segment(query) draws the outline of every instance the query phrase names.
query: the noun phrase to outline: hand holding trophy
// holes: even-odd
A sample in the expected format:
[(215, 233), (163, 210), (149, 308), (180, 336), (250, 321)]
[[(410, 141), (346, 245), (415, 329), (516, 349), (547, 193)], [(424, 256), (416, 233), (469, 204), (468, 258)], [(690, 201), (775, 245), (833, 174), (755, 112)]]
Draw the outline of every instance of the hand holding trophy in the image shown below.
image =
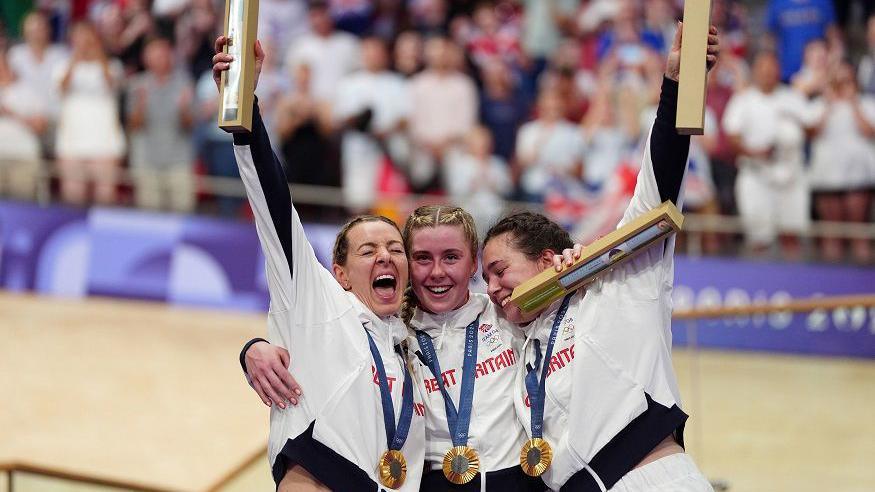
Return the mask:
[(220, 103), (218, 121), (219, 127), (228, 132), (251, 131), (252, 119), (252, 108), (256, 83), (264, 56), (257, 38), (258, 0), (226, 0), (224, 34), (215, 41), (216, 54), (213, 58), (213, 75), (220, 92)]

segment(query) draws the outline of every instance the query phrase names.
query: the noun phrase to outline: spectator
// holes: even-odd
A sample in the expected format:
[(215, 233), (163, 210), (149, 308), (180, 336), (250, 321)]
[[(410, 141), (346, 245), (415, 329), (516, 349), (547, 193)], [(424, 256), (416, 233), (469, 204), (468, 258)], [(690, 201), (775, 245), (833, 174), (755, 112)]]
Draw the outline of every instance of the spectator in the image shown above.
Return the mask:
[(732, 142), (738, 155), (739, 172), (736, 183), (736, 200), (749, 244), (755, 253), (763, 253), (771, 246), (778, 233), (787, 256), (798, 258), (801, 252), (799, 241), (793, 234), (805, 231), (809, 224), (810, 196), (803, 165), (804, 125), (810, 123), (805, 116), (807, 102), (802, 95), (780, 83), (780, 68), (776, 56), (770, 52), (762, 52), (755, 59), (753, 69), (753, 86), (734, 95), (727, 106), (723, 119), (725, 130)]
[(378, 172), (385, 159), (389, 159), (397, 165), (401, 165), (408, 160), (409, 148), (407, 137), (403, 132), (410, 109), (406, 80), (388, 70), (388, 53), (384, 43), (380, 38), (370, 37), (361, 42), (363, 69), (345, 78), (340, 84), (334, 116), (338, 128), (343, 131), (342, 152), (342, 182), (345, 201), (348, 207), (357, 213), (370, 209), (376, 198)]
[(858, 68), (858, 82), (862, 92), (869, 95), (875, 95), (875, 13), (869, 17), (867, 24), (866, 39), (867, 51), (860, 61)]
[(826, 88), (831, 68), (828, 57), (828, 52), (826, 42), (821, 39), (815, 39), (808, 43), (804, 52), (802, 68), (790, 78), (794, 90), (802, 94), (807, 98), (812, 99), (821, 95)]
[(423, 44), (421, 36), (415, 31), (405, 31), (400, 34), (395, 41), (394, 50), (394, 70), (404, 77), (409, 79), (421, 71), (423, 67)]
[(334, 23), (338, 29), (355, 35), (359, 37), (364, 36), (365, 32), (370, 28), (374, 10), (374, 6), (372, 0), (329, 0), (330, 13)]
[(578, 83), (578, 74), (573, 67), (568, 65), (557, 64), (550, 68), (542, 74), (540, 82), (541, 90), (553, 92), (562, 100), (563, 112), (563, 117), (571, 123), (579, 123), (589, 109), (590, 103), (588, 96), (591, 94), (584, 94)]
[(387, 41), (394, 40), (407, 25), (405, 6), (404, 0), (376, 0), (376, 9), (372, 23), (372, 34)]
[(281, 62), (286, 58), (288, 48), (296, 43), (298, 39), (307, 34), (309, 30), (307, 15), (307, 0), (259, 0), (258, 36), (262, 44), (274, 47), (272, 56)]
[(125, 68), (125, 74), (130, 75), (145, 70), (143, 52), (148, 37), (154, 35), (155, 31), (154, 23), (145, 0), (128, 0), (122, 3), (110, 3), (100, 10), (96, 22), (104, 44), (110, 55), (120, 60)]
[[(816, 101), (816, 111), (821, 119), (815, 130), (810, 175), (811, 185), (814, 192), (816, 210), (820, 219), (839, 222), (864, 223), (868, 221), (871, 207), (871, 189), (875, 184), (875, 110), (875, 98), (859, 95), (852, 65), (843, 63), (834, 71), (825, 95)], [(844, 249), (840, 239), (825, 237), (822, 242), (822, 251), (825, 259), (835, 261), (844, 259)], [(853, 239), (851, 254), (856, 262), (867, 263), (871, 261), (871, 251), (869, 239)]]
[(574, 32), (574, 16), (581, 4), (580, 0), (522, 0), (524, 9), (523, 21), (522, 45), (525, 53), (535, 61), (535, 77), (546, 66), (546, 62), (559, 45), (563, 34)]
[[(53, 83), (53, 76), (60, 66), (66, 63), (68, 56), (67, 48), (58, 44), (52, 44), (50, 40), (50, 30), (47, 18), (38, 11), (33, 11), (25, 17), (23, 25), (24, 42), (10, 48), (8, 56), (9, 65), (17, 80), (35, 93), (37, 97), (29, 111), (46, 119), (45, 124), (35, 129), (40, 137), (43, 149), (51, 150), (54, 134), (51, 130), (57, 116), (57, 107), (59, 106), (58, 93)], [(53, 152), (43, 152), (48, 156)]]
[(504, 210), (504, 199), (510, 195), (513, 185), (507, 163), (503, 159), (492, 152), (492, 139), (488, 129), (477, 125), (468, 133), (464, 150), (452, 153), (448, 158), (445, 176), (445, 186), (452, 200), (460, 206), (471, 212), (482, 235), (488, 227), (499, 219)]
[(562, 99), (553, 91), (543, 91), (538, 100), (538, 118), (522, 126), (517, 139), (516, 157), (520, 176), (520, 191), (522, 200), (537, 202), (541, 202), (550, 179), (580, 179), (582, 175), (582, 158), (583, 141), (578, 127), (566, 121), (563, 117)]
[(616, 91), (609, 80), (605, 80), (603, 85), (595, 96), (592, 106), (581, 124), (583, 139), (583, 181), (592, 190), (599, 190), (606, 181), (613, 175), (616, 168), (627, 154), (635, 147), (639, 133), (639, 111), (636, 94), (627, 87)]
[(268, 132), (274, 145), (278, 145), (281, 139), (276, 138), (275, 124), (280, 101), (292, 88), (292, 81), (282, 65), (282, 59), (278, 57), (278, 47), (270, 41), (262, 41), (261, 45), (265, 56), (255, 93), (258, 99), (259, 107)]
[(211, 61), (214, 51), (214, 42), (217, 35), (221, 34), (222, 18), (223, 14), (216, 11), (215, 3), (211, 0), (193, 0), (189, 8), (185, 10), (175, 23), (174, 37), (177, 50), (188, 68), (190, 76), (197, 80), (205, 71), (211, 71), (212, 65)]
[[(642, 22), (643, 14), (636, 0), (618, 0), (619, 4), (617, 13), (613, 21), (611, 28), (605, 31), (600, 38), (597, 53), (600, 60), (613, 53), (618, 57), (622, 65), (633, 67), (643, 64), (646, 56), (660, 54), (666, 51), (664, 26), (655, 31), (648, 27)], [(671, 39), (675, 31), (671, 30)]]
[(433, 36), (446, 35), (448, 31), (448, 4), (447, 0), (408, 0), (408, 9), (412, 27), (421, 33), (425, 36)]
[(310, 66), (303, 63), (296, 68), (293, 90), (280, 99), (276, 110), (274, 127), (281, 143), (281, 154), (287, 165), (287, 178), (290, 183), (317, 185), (331, 185), (336, 162), (333, 158), (332, 146), (330, 141), (331, 127), (330, 115), (327, 107), (316, 100), (310, 92), (312, 87)]
[[(9, 196), (19, 199), (34, 199), (36, 187), (41, 164), (41, 153), (38, 135), (45, 127), (45, 119), (42, 115), (33, 113), (33, 107), (40, 107), (40, 94), (21, 80), (17, 80), (9, 64), (5, 46), (0, 46), (0, 196)], [(0, 44), (5, 44), (5, 40), (0, 39)]]
[(358, 39), (349, 34), (335, 30), (327, 2), (323, 1), (311, 1), (309, 7), (309, 18), (311, 33), (300, 37), (289, 49), (285, 64), (288, 70), (293, 70), (301, 64), (309, 65), (311, 72), (311, 93), (320, 103), (329, 104), (336, 95), (338, 85), (344, 77), (359, 67), (360, 53)]
[(812, 40), (828, 37), (835, 40), (839, 36), (835, 26), (835, 14), (831, 0), (770, 0), (768, 5), (767, 18), (767, 27), (776, 39), (776, 46), (779, 54), (782, 81), (789, 82), (792, 76), (801, 68), (804, 48)]
[[(721, 53), (717, 63), (712, 69), (707, 79), (706, 86), (706, 101), (708, 109), (712, 111), (716, 123), (722, 121), (726, 107), (733, 94), (745, 90), (749, 78), (747, 65), (743, 59), (727, 53)], [(735, 184), (737, 173), (735, 150), (722, 124), (715, 123), (715, 132), (713, 144), (707, 151), (711, 166), (711, 170), (717, 196), (716, 197), (720, 212), (724, 214), (736, 214), (737, 208), (735, 202)]]
[(458, 70), (460, 58), (457, 47), (444, 37), (433, 37), (426, 44), (427, 69), (413, 77), (410, 84), (411, 111), (410, 116), (410, 130), (414, 143), (414, 154), (410, 172), (411, 185), (420, 191), (430, 190), (440, 187), (439, 167), (448, 151), (461, 142), (463, 138), (475, 124), (478, 109), (476, 88), (470, 77)]
[(494, 152), (506, 162), (510, 161), (513, 155), (516, 141), (516, 135), (522, 123), (527, 119), (528, 111), (524, 99), (515, 86), (515, 82), (509, 69), (506, 64), (499, 60), (493, 60), (482, 67), (481, 72), (483, 87), (480, 96), (480, 120), (488, 129), (493, 137), (494, 145)]
[(94, 196), (97, 202), (103, 204), (114, 203), (119, 167), (126, 148), (124, 134), (120, 123), (117, 100), (119, 87), (122, 81), (123, 69), (121, 63), (108, 57), (101, 44), (96, 29), (89, 23), (83, 22), (75, 25), (71, 32), (72, 52), (69, 62), (59, 67), (54, 78), (61, 95), (61, 111), (58, 123), (56, 140), (58, 165), (61, 176), (61, 193), (64, 200), (72, 204), (83, 204), (87, 201), (88, 182), (94, 180)]
[(655, 39), (661, 36), (661, 41), (656, 41), (656, 46), (661, 46), (660, 53), (662, 54), (667, 47), (671, 46), (675, 32), (677, 28), (678, 10), (670, 0), (645, 0), (643, 14), (645, 18), (645, 23), (644, 32)]
[(518, 69), (524, 64), (523, 56), (519, 39), (519, 32), (516, 26), (508, 24), (502, 24), (494, 6), (491, 2), (483, 2), (476, 7), (473, 14), (474, 28), (466, 40), (466, 49), (477, 67), (482, 67), (491, 60), (498, 59), (504, 62), (509, 66)]
[(129, 83), (127, 98), (127, 124), (130, 134), (130, 164), (135, 186), (135, 201), (140, 208), (167, 209), (184, 213), (190, 212), (194, 209), (195, 195), (192, 137), (194, 96), (192, 82), (187, 73), (178, 69), (173, 63), (173, 48), (169, 40), (162, 38), (155, 38), (147, 42), (143, 55), (146, 72), (132, 78)]
[[(212, 71), (208, 70), (198, 78), (195, 87), (195, 116), (194, 143), (196, 154), (204, 166), (208, 175), (220, 178), (233, 178), (239, 182), (239, 172), (234, 155), (232, 136), (219, 128), (217, 123), (218, 119), (219, 96), (212, 75)], [(226, 192), (214, 192), (218, 214), (223, 217), (234, 217), (238, 215), (245, 199)]]

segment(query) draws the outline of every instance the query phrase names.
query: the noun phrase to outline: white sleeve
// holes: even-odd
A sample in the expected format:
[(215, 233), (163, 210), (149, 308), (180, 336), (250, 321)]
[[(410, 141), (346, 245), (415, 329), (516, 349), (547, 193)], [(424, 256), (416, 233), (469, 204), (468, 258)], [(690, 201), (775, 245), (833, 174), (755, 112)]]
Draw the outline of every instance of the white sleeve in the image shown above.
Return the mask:
[(234, 133), (234, 152), (253, 212), (260, 243), (266, 259), (266, 273), (269, 287), (271, 312), (288, 311), (297, 306), (293, 313), (296, 320), (318, 322), (317, 316), (330, 316), (332, 312), (331, 305), (325, 305), (326, 301), (342, 291), (328, 272), (319, 263), (291, 201), (291, 197), (282, 165), (272, 151), (268, 137), (256, 103), (254, 111), (252, 133)]
[(354, 76), (347, 76), (342, 79), (338, 86), (336, 103), (334, 105), (333, 109), (334, 121), (339, 122), (351, 117), (363, 109), (356, 90)]
[(727, 135), (740, 135), (744, 124), (744, 93), (737, 93), (731, 97), (724, 112), (722, 122), (724, 130)]
[(863, 116), (869, 124), (875, 126), (875, 98), (868, 96), (862, 96), (860, 99), (860, 104), (861, 112)]

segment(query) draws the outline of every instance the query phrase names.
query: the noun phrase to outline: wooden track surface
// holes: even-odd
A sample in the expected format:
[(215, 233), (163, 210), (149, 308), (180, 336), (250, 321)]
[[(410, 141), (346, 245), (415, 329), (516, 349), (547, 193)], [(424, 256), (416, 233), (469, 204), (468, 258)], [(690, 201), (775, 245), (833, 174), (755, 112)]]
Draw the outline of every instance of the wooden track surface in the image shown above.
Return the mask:
[(723, 479), (730, 485), (729, 492), (875, 492), (875, 467), (870, 463), (875, 451), (875, 361), (869, 360), (778, 355), (762, 353), (702, 351), (697, 354), (676, 348), (673, 355), (685, 410), (692, 415), (686, 427), (687, 449), (709, 479)]
[[(267, 410), (243, 381), (236, 355), (244, 340), (265, 332), (264, 316), (173, 308), (158, 304), (108, 300), (73, 301), (0, 293), (0, 463), (17, 461), (81, 475), (133, 483), (157, 489), (207, 490), (265, 446), (267, 431)], [(692, 415), (687, 427), (687, 448), (708, 478), (726, 480), (732, 492), (815, 491), (869, 492), (875, 490), (875, 469), (870, 462), (875, 453), (875, 361), (734, 352), (703, 351), (696, 353), (677, 348), (673, 355), (686, 410)], [(221, 491), (227, 492), (272, 490), (265, 457), (255, 462)], [(34, 476), (22, 476), (15, 491), (104, 491), (98, 487), (77, 487)]]
[(110, 300), (73, 301), (0, 293), (0, 396), (0, 463), (17, 462), (159, 489), (184, 490), (206, 490), (265, 446), (267, 433), (267, 409), (254, 398), (240, 371), (236, 355), (245, 339), (265, 332), (264, 316), (174, 308), (156, 304)]

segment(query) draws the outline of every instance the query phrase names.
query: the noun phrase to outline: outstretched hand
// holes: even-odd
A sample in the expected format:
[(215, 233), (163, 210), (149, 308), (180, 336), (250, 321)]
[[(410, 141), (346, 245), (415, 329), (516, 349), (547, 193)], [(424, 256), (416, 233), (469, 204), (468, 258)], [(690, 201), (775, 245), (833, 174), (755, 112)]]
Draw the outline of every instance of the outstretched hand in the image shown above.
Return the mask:
[[(214, 47), (215, 54), (212, 58), (213, 65), (212, 70), (213, 79), (218, 89), (220, 89), (222, 72), (229, 69), (230, 63), (234, 61), (234, 57), (230, 54), (224, 52), (224, 48), (228, 42), (226, 36), (220, 36), (215, 40)], [(255, 82), (254, 86), (257, 87), (258, 80), (265, 57), (260, 41), (256, 40), (254, 47), (255, 61)]]
[[(683, 31), (683, 23), (679, 22), (667, 60), (666, 67), (665, 76), (674, 81), (678, 81), (679, 77), (680, 67), (681, 47)], [(709, 71), (716, 63), (719, 55), (720, 49), (717, 26), (711, 25), (709, 31), (706, 58), (706, 66)]]
[(288, 370), (290, 358), (286, 349), (262, 341), (251, 345), (245, 354), (245, 367), (250, 384), (265, 405), (270, 406), (274, 403), (281, 408), (286, 408), (286, 402), (296, 406), (302, 392), (300, 386)]

